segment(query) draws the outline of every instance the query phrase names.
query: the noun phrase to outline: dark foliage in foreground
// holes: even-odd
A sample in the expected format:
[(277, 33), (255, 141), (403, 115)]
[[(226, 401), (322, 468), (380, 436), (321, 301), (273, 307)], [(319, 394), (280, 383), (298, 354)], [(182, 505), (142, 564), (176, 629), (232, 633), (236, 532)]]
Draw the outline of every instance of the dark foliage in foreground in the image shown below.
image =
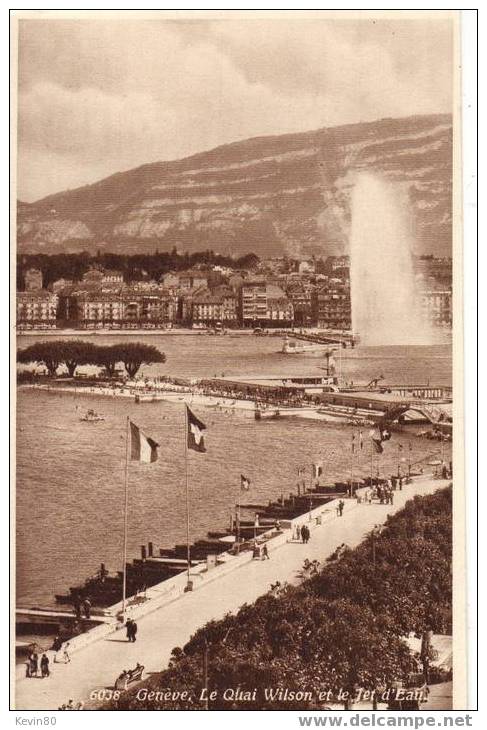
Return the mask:
[[(218, 692), (218, 699), (209, 702), (210, 709), (263, 710), (317, 708), (316, 699), (298, 699), (284, 703), (278, 698), (266, 697), (266, 688), (307, 689), (316, 698), (320, 691), (359, 688), (374, 689), (387, 686), (417, 669), (417, 663), (402, 638), (412, 631), (419, 636), (428, 628), (438, 633), (451, 633), (451, 557), (452, 549), (451, 510), (452, 492), (451, 487), (425, 497), (415, 497), (399, 512), (388, 520), (382, 534), (376, 538), (376, 565), (372, 560), (372, 537), (367, 538), (357, 549), (348, 551), (341, 560), (326, 567), (320, 574), (296, 587), (287, 586), (278, 598), (268, 594), (219, 621), (212, 621), (198, 631), (184, 647), (173, 649), (170, 667), (143, 684), (151, 691), (190, 691), (189, 700), (160, 700), (142, 701), (136, 697), (137, 690), (130, 691), (108, 709), (173, 709), (204, 709), (200, 691), (204, 685), (203, 660), (206, 650), (208, 658), (208, 687)], [(243, 692), (257, 690), (255, 701), (223, 699), (225, 689), (239, 687)]]

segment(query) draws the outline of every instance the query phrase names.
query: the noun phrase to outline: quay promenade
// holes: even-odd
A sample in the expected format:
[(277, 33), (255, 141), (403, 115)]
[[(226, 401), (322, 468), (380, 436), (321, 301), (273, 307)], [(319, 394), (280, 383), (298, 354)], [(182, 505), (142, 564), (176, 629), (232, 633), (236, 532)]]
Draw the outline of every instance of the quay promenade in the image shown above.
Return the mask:
[[(136, 644), (127, 642), (124, 630), (116, 631), (74, 653), (69, 664), (51, 664), (51, 676), (45, 679), (17, 676), (15, 692), (15, 707), (19, 710), (55, 710), (70, 699), (84, 702), (87, 709), (96, 707), (96, 703), (89, 700), (91, 691), (112, 687), (121, 670), (134, 668), (138, 661), (144, 666), (146, 675), (166, 669), (172, 649), (185, 644), (196, 630), (210, 620), (222, 618), (227, 612), (235, 612), (244, 603), (251, 603), (269, 590), (270, 584), (276, 581), (295, 583), (300, 580), (300, 572), (305, 558), (323, 563), (342, 542), (355, 548), (375, 525), (384, 523), (388, 516), (402, 508), (407, 500), (416, 495), (430, 494), (448, 484), (450, 480), (440, 480), (425, 476), (394, 492), (394, 505), (357, 504), (356, 500), (347, 500), (343, 517), (335, 517), (313, 527), (310, 542), (305, 544), (292, 541), (292, 530), (285, 530), (284, 535), (288, 541), (277, 538), (268, 542), (270, 561), (250, 560), (199, 588), (196, 581), (194, 591), (186, 594), (137, 620), (139, 628)], [(307, 520), (303, 515), (301, 524)]]

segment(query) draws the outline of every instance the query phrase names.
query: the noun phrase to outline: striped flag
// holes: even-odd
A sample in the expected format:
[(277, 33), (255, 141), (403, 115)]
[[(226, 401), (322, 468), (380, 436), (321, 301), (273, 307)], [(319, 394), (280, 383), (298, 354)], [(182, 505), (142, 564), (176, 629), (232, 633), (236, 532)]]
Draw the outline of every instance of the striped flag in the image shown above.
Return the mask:
[(242, 491), (249, 491), (250, 487), (250, 480), (242, 474), (241, 475), (241, 487)]
[(143, 463), (152, 463), (156, 461), (158, 457), (158, 453), (157, 451), (159, 444), (142, 432), (140, 428), (130, 421), (130, 428), (131, 460)]
[(187, 447), (195, 451), (202, 453), (206, 452), (204, 441), (203, 432), (206, 428), (206, 425), (196, 417), (190, 409), (186, 405), (187, 415)]
[(321, 476), (323, 472), (323, 468), (321, 463), (314, 463), (313, 465), (312, 463), (312, 468), (313, 478), (317, 479)]

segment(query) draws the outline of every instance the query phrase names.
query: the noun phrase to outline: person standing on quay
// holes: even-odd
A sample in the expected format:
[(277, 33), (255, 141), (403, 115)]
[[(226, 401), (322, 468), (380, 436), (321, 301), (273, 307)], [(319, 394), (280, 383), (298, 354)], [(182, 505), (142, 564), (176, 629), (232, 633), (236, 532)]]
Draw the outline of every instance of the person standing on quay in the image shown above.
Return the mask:
[(262, 559), (265, 560), (269, 560), (270, 558), (268, 553), (268, 549), (266, 544), (264, 544), (262, 551)]
[(130, 643), (132, 640), (132, 619), (128, 618), (125, 625), (126, 629), (126, 633), (127, 639)]
[(69, 652), (68, 650), (70, 645), (69, 642), (65, 642), (67, 643), (64, 646), (63, 653), (64, 663), (68, 663), (72, 660), (70, 660)]
[(132, 642), (135, 642), (136, 640), (136, 636), (138, 629), (137, 623), (134, 621), (132, 621)]
[(340, 500), (339, 503), (338, 507), (339, 513), (340, 518), (343, 514), (343, 511), (345, 504), (343, 500)]
[(33, 677), (37, 677), (38, 671), (38, 654), (35, 652), (33, 652), (30, 657), (30, 676)]
[(44, 653), (41, 658), (40, 664), (41, 670), (41, 674), (42, 678), (47, 677), (50, 675), (49, 666), (49, 660), (46, 654)]

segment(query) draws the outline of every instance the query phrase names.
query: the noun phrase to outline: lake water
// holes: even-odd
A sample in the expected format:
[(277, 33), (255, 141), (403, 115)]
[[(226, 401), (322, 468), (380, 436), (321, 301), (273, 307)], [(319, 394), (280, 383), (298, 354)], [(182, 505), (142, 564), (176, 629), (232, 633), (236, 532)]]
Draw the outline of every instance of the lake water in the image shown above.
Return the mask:
[[(160, 444), (159, 461), (150, 465), (131, 463), (130, 476), (128, 556), (139, 556), (140, 545), (152, 541), (156, 549), (185, 542), (184, 461), (184, 409), (182, 404), (156, 403), (137, 404), (127, 400), (19, 389), (17, 408), (17, 596), (18, 605), (51, 605), (55, 593), (63, 592), (96, 571), (102, 561), (111, 570), (121, 569), (123, 518), (123, 474), (126, 415)], [(206, 531), (226, 527), (238, 496), (241, 472), (251, 479), (251, 491), (245, 496), (249, 502), (264, 503), (296, 488), (298, 466), (306, 466), (309, 479), (310, 464), (318, 459), (324, 462), (326, 482), (350, 477), (351, 427), (296, 419), (257, 422), (242, 414), (228, 414), (201, 408), (196, 413), (207, 425), (207, 454), (190, 453), (191, 531), (193, 540), (206, 536)], [(166, 352), (167, 363), (143, 368), (144, 375), (163, 374), (199, 377), (217, 375), (321, 373), (322, 358), (311, 355), (287, 356), (280, 353), (281, 339), (264, 337), (154, 336), (143, 338)], [(451, 384), (451, 348), (447, 344), (433, 347), (360, 348), (342, 351), (341, 365), (344, 378), (360, 383), (382, 374), (388, 383)], [(408, 433), (394, 434), (381, 457), (381, 471), (391, 473), (397, 469), (398, 458), (412, 447), (411, 458), (413, 462), (439, 450), (439, 445)], [(105, 422), (81, 423), (79, 417), (90, 406), (105, 416)], [(367, 443), (359, 463), (355, 462), (354, 475), (371, 473)], [(98, 343), (117, 341), (115, 337), (96, 336), (92, 339)], [(19, 338), (19, 347), (32, 342), (33, 337)]]

